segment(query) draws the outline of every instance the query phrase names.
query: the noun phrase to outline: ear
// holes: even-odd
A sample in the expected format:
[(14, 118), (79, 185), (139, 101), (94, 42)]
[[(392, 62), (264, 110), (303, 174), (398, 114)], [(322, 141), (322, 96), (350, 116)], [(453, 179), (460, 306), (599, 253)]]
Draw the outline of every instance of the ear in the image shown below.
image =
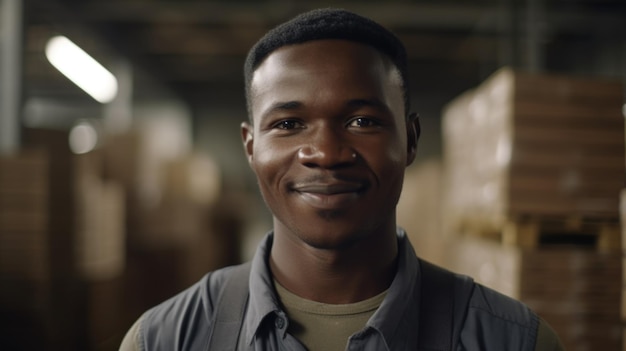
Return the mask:
[(253, 149), (254, 127), (250, 123), (246, 122), (241, 122), (241, 133), (244, 150), (246, 154), (249, 164), (253, 162)]
[(406, 121), (407, 125), (406, 127), (407, 131), (407, 157), (406, 166), (409, 166), (415, 159), (417, 150), (417, 146), (421, 131), (419, 120), (419, 116), (415, 113), (411, 113)]

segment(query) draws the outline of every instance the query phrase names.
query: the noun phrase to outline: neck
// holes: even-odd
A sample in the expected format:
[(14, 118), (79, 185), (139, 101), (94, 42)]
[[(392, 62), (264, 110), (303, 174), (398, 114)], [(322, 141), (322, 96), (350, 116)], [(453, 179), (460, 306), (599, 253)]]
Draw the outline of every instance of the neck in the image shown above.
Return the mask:
[(284, 287), (293, 293), (303, 298), (324, 303), (335, 304), (343, 304), (361, 301), (379, 294), (388, 288), (395, 275), (398, 248), (395, 228), (384, 233), (375, 233), (351, 245), (337, 249), (319, 249), (306, 244), (290, 233), (275, 231), (273, 244), (270, 255), (270, 268), (275, 279)]

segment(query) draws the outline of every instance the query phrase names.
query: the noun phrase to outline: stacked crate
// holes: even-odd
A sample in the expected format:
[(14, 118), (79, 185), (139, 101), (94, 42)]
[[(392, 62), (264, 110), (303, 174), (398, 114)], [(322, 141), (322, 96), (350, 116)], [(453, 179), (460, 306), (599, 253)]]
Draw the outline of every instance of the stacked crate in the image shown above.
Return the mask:
[(526, 303), (552, 326), (562, 340), (566, 350), (619, 350), (622, 337), (622, 330), (619, 317), (620, 294), (621, 256), (618, 252), (552, 247), (525, 249), (469, 235), (458, 237), (448, 249), (449, 257), (447, 264), (450, 269), (473, 277), (481, 283)]
[[(465, 93), (450, 103), (444, 111), (445, 195), (445, 233), (469, 235), (480, 247), (482, 239), (499, 243), (489, 248), (491, 254), (482, 257), (491, 265), (474, 264), (476, 271), (467, 271), (472, 265), (461, 260), (476, 260), (471, 253), (462, 254), (469, 246), (459, 247), (455, 267), (466, 267), (466, 272), (476, 276), (499, 277), (505, 280), (510, 294), (526, 302), (554, 326), (568, 350), (616, 349), (621, 341), (618, 310), (621, 273), (618, 209), (619, 195), (625, 180), (623, 97), (623, 87), (618, 81), (522, 73), (503, 68), (477, 88)], [(515, 276), (507, 277), (498, 273), (501, 263), (497, 260), (506, 260)]]
[(444, 146), (449, 188), (447, 203), (455, 229), (476, 227), (500, 230), (510, 219), (525, 217), (586, 218), (616, 222), (619, 194), (624, 183), (624, 119), (621, 112), (623, 101), (623, 89), (619, 81), (575, 78), (518, 73), (508, 69), (502, 69), (477, 88), (462, 95), (449, 104), (444, 112)]
[(82, 285), (81, 297), (85, 303), (80, 318), (84, 325), (84, 336), (89, 349), (100, 350), (116, 350), (124, 332), (124, 273), (126, 266), (126, 233), (125, 222), (126, 216), (125, 191), (119, 183), (103, 179), (103, 156), (101, 150), (94, 150), (88, 153), (72, 156), (72, 167), (74, 178), (71, 194), (75, 203), (74, 216), (75, 239), (73, 245), (75, 253), (75, 268)]
[(3, 330), (2, 345), (8, 349), (24, 347), (34, 349), (44, 346), (39, 342), (46, 337), (42, 330), (35, 327), (39, 324), (38, 316), (43, 315), (48, 304), (47, 294), (50, 289), (50, 268), (48, 264), (48, 233), (47, 229), (48, 219), (49, 188), (48, 183), (48, 159), (44, 152), (25, 152), (0, 157), (0, 288), (0, 322)]
[(191, 141), (181, 132), (182, 126), (164, 127), (147, 119), (124, 133), (105, 135), (102, 141), (101, 150), (104, 161), (103, 172), (105, 180), (123, 185), (125, 199), (126, 257), (123, 283), (125, 291), (124, 300), (124, 320), (121, 325), (127, 329), (143, 312), (196, 282), (207, 272), (223, 266), (239, 262), (239, 243), (245, 202), (239, 202), (234, 206), (230, 206), (221, 190), (220, 170), (210, 156), (189, 150)]
[(0, 344), (8, 349), (37, 349), (54, 350), (95, 349), (117, 333), (121, 333), (122, 293), (121, 275), (123, 271), (125, 250), (123, 193), (121, 187), (101, 179), (101, 156), (96, 152), (80, 155), (71, 154), (67, 131), (39, 129), (25, 129), (23, 136), (25, 150), (15, 155), (0, 158), (0, 287), (0, 322), (4, 331), (0, 335)]
[(405, 174), (402, 193), (397, 206), (396, 213), (398, 226), (404, 229), (418, 256), (436, 264), (444, 264), (446, 252), (446, 244), (441, 234), (441, 219), (442, 169), (440, 160), (427, 160), (412, 165), (407, 169)]
[(73, 167), (76, 179), (73, 188), (74, 200), (76, 204), (75, 215), (75, 222), (76, 238), (75, 245), (77, 268), (84, 279), (91, 281), (100, 281), (118, 277), (123, 273), (125, 264), (125, 242), (126, 238), (125, 221), (125, 192), (121, 185), (113, 181), (103, 181), (102, 176), (103, 160), (102, 153), (96, 150), (85, 154), (73, 155)]

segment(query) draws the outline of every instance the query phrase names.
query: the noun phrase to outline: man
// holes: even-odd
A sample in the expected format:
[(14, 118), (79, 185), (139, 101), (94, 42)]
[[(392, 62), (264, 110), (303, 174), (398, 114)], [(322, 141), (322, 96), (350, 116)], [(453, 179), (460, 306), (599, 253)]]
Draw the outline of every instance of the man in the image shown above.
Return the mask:
[(375, 22), (346, 11), (327, 9), (305, 13), (271, 31), (250, 50), (245, 67), (246, 93), (250, 121), (243, 123), (241, 130), (245, 152), (265, 201), (273, 215), (273, 229), (259, 247), (249, 270), (230, 267), (210, 273), (194, 286), (145, 313), (131, 329), (122, 344), (122, 350), (414, 350), (557, 350), (561, 348), (553, 331), (523, 304), (418, 259), (403, 231), (396, 227), (395, 209), (401, 192), (405, 168), (414, 161), (420, 129), (416, 115), (410, 112), (406, 51), (396, 37)]

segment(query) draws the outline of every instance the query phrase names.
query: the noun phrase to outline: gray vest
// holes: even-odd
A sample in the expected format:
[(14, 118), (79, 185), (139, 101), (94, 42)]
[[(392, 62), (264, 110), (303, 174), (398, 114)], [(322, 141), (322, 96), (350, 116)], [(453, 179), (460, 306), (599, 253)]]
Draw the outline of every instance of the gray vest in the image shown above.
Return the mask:
[[(539, 321), (538, 316), (522, 303), (474, 282), (468, 277), (453, 273), (421, 260), (420, 264), (422, 277), (420, 319), (427, 323), (420, 323), (418, 350), (431, 351), (472, 350), (500, 351), (505, 350), (533, 351), (535, 346)], [(246, 349), (237, 344), (248, 296), (249, 263), (212, 272), (220, 276), (216, 287), (208, 288), (208, 274), (199, 282), (179, 295), (148, 311), (143, 317), (139, 331), (142, 349), (148, 351), (166, 350), (171, 351), (241, 350)], [(213, 307), (214, 315), (210, 315), (203, 306), (209, 306), (213, 301), (217, 301)], [(268, 346), (271, 351), (275, 348)]]

